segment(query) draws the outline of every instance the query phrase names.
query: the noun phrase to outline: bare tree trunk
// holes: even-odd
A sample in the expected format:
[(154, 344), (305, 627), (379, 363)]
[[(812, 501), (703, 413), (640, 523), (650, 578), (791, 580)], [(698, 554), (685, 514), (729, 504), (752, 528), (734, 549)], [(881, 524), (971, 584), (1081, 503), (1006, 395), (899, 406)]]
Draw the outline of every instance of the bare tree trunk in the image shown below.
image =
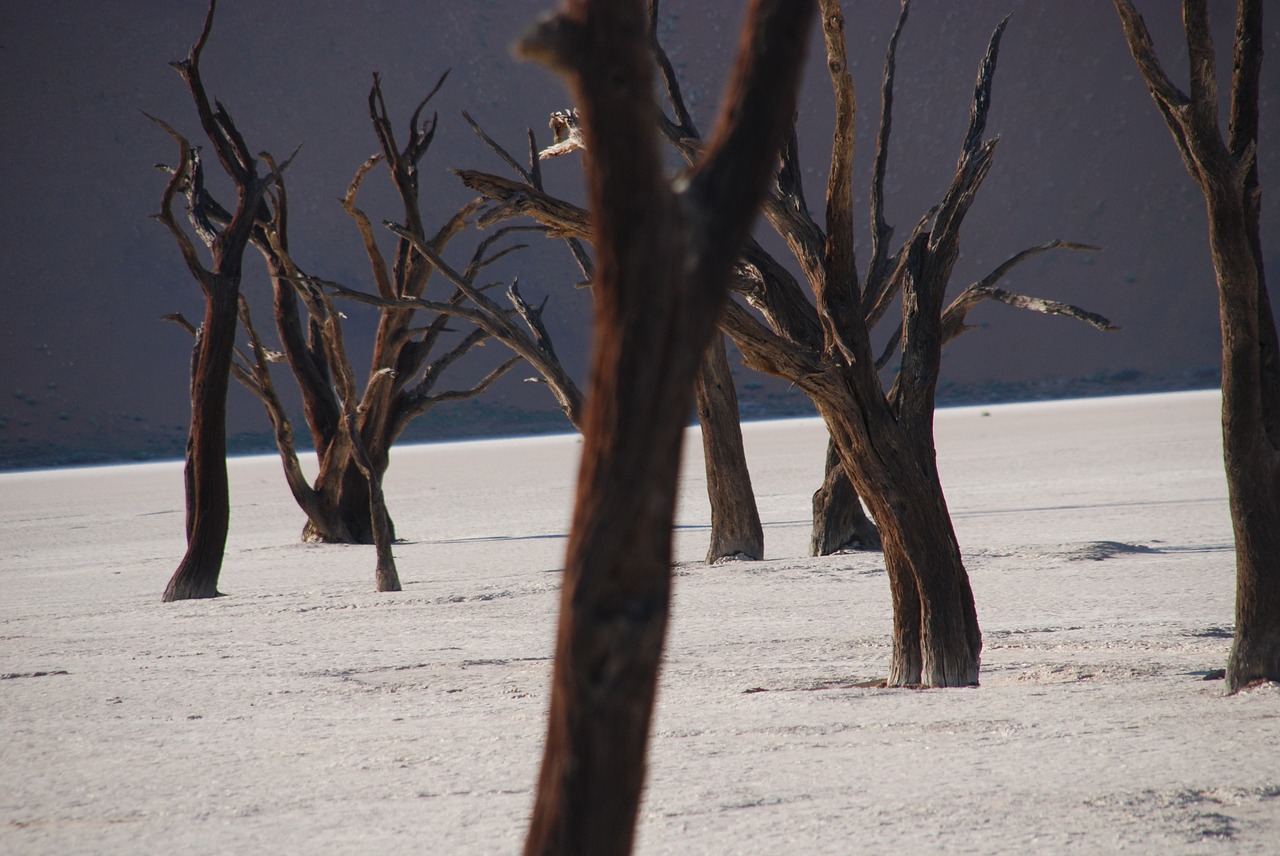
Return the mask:
[[(712, 529), (706, 555), (708, 564), (723, 559), (764, 559), (764, 534), (742, 443), (742, 428), (735, 387), (723, 338), (718, 336), (709, 348), (694, 388), (703, 438), (703, 457), (707, 475), (707, 496), (712, 512)], [(525, 190), (512, 192), (514, 182), (468, 170), (463, 172), (463, 182), (484, 192), (506, 194), (511, 216), (521, 211), (547, 220), (548, 212), (519, 199), (531, 191), (543, 200), (547, 198), (540, 184), (528, 184), (537, 174), (520, 173), (526, 179)], [(575, 109), (552, 114), (552, 125), (558, 142), (540, 152), (539, 157), (557, 157), (586, 148)], [(590, 239), (584, 211), (559, 204), (553, 207), (563, 220), (553, 225), (579, 258), (578, 238)], [(649, 0), (651, 46), (663, 72), (675, 74), (654, 32), (658, 11), (658, 0)], [(692, 133), (692, 121), (681, 106), (685, 132)], [(512, 165), (516, 161), (484, 137)], [(695, 154), (687, 147), (681, 149), (692, 164)]]
[[(235, 184), (238, 205), (220, 232), (205, 217), (197, 198), (204, 194), (200, 153), (170, 126), (152, 117), (180, 146), (180, 161), (164, 191), (158, 220), (165, 225), (177, 243), (190, 272), (200, 284), (206, 299), (203, 326), (197, 333), (191, 385), (192, 414), (185, 469), (187, 551), (163, 592), (163, 601), (215, 597), (229, 526), (229, 493), (226, 466), (226, 403), (238, 325), (240, 284), (244, 251), (249, 243), (260, 202), (273, 177), (259, 178), (256, 161), (236, 132), (226, 108), (209, 100), (199, 71), (200, 56), (212, 28), (215, 6), (211, 1), (203, 29), (185, 60), (173, 64), (185, 81), (197, 108), (201, 123), (223, 167)], [(190, 237), (177, 223), (172, 210), (174, 197), (181, 192), (187, 196), (189, 212), (212, 253), (212, 269), (205, 268)]]
[(217, 277), (206, 295), (204, 323), (197, 338), (191, 385), (192, 413), (184, 473), (187, 495), (187, 551), (167, 585), (162, 598), (164, 602), (215, 597), (229, 528), (230, 505), (226, 457), (226, 403), (232, 357), (237, 329), (239, 275), (232, 278)]
[(840, 461), (838, 450), (834, 443), (829, 441), (826, 455), (823, 485), (812, 495), (813, 521), (810, 548), (811, 556), (827, 556), (846, 550), (881, 550), (881, 539), (875, 524), (867, 517), (856, 491)]
[(1228, 200), (1209, 198), (1210, 247), (1218, 277), (1223, 338), (1222, 405), (1224, 456), (1237, 558), (1235, 632), (1227, 670), (1228, 690), (1233, 692), (1262, 680), (1280, 681), (1280, 446), (1280, 414), (1267, 411), (1265, 387), (1276, 388), (1276, 330), (1260, 265), (1251, 245), (1239, 194)]
[(716, 334), (706, 352), (695, 385), (695, 396), (701, 425), (708, 494), (711, 511), (711, 536), (706, 559), (708, 563), (730, 559), (761, 560), (764, 556), (763, 531), (746, 461), (736, 391), (728, 362), (724, 337)]
[(1280, 371), (1276, 328), (1265, 280), (1260, 237), (1260, 190), (1257, 163), (1259, 92), (1263, 37), (1261, 0), (1239, 0), (1235, 32), (1229, 130), (1224, 141), (1219, 124), (1216, 70), (1206, 0), (1183, 0), (1183, 15), (1190, 65), (1190, 94), (1183, 93), (1164, 72), (1142, 18), (1129, 0), (1113, 0), (1133, 57), (1189, 171), (1206, 198), (1210, 246), (1217, 281), (1223, 342), (1222, 401), (1224, 459), (1236, 550), (1236, 625), (1226, 676), (1230, 693), (1262, 680), (1280, 681)]
[(568, 0), (557, 15), (541, 23), (522, 43), (523, 52), (565, 73), (581, 112), (590, 150), (588, 181), (597, 256), (595, 341), (584, 425), (583, 453), (563, 585), (546, 746), (526, 853), (624, 854), (630, 852), (644, 774), (647, 737), (669, 608), (671, 539), (681, 442), (696, 373), (726, 298), (731, 268), (747, 235), (792, 110), (812, 3), (762, 0), (751, 6), (736, 74), (708, 152), (673, 194), (663, 173), (644, 2)]
[(890, 686), (964, 687), (978, 683), (981, 641), (974, 601), (937, 473), (931, 433), (899, 429), (886, 407), (867, 407), (861, 414), (851, 401), (829, 407), (830, 389), (816, 399), (847, 472), (881, 524), (880, 530), (894, 608), (894, 646), (888, 680)]

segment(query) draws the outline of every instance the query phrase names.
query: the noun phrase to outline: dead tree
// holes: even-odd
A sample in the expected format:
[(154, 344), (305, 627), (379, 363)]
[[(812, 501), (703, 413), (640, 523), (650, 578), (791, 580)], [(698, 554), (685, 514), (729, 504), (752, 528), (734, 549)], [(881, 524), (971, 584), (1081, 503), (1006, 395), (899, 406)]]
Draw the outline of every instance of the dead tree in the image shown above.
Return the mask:
[(198, 111), (200, 122), (227, 174), (234, 180), (237, 196), (236, 206), (220, 230), (203, 222), (213, 265), (206, 268), (190, 236), (178, 224), (173, 213), (174, 197), (199, 180), (200, 162), (197, 151), (168, 125), (151, 117), (180, 144), (179, 160), (164, 191), (158, 220), (165, 225), (177, 243), (188, 269), (201, 286), (205, 301), (204, 320), (196, 332), (191, 371), (192, 416), (185, 465), (187, 551), (164, 591), (164, 602), (218, 596), (217, 588), (229, 526), (229, 491), (226, 467), (226, 404), (230, 369), (235, 343), (244, 252), (251, 238), (259, 204), (275, 177), (259, 175), (258, 165), (222, 104), (211, 104), (200, 75), (200, 58), (212, 27), (215, 5), (212, 1), (201, 33), (185, 60), (172, 63), (186, 83)]
[[(480, 204), (468, 203), (433, 231), (428, 231), (419, 199), (419, 165), (434, 139), (438, 117), (423, 118), (423, 112), (444, 81), (444, 76), (413, 111), (405, 146), (398, 145), (376, 74), (368, 97), (368, 113), (381, 150), (362, 163), (340, 203), (359, 229), (369, 262), (373, 289), (366, 291), (309, 275), (295, 261), (288, 234), (288, 200), (283, 179), (271, 181), (270, 198), (258, 206), (249, 238), (264, 256), (273, 289), (274, 321), (281, 351), (267, 350), (245, 307), (240, 314), (251, 343), (231, 368), (238, 381), (261, 400), (272, 423), (287, 482), (306, 518), (304, 540), (374, 544), (379, 546), (379, 590), (397, 590), (389, 547), (379, 543), (380, 532), (389, 544), (395, 533), (380, 492), (392, 445), (410, 422), (435, 406), (478, 396), (522, 359), (530, 363), (543, 378), (570, 419), (577, 424), (581, 395), (558, 359), (537, 309), (526, 303), (513, 283), (506, 308), (485, 296), (476, 278), (518, 246), (502, 246), (505, 238), (522, 229), (506, 228), (482, 240), (461, 272), (450, 268), (440, 254), (469, 225)], [(359, 191), (375, 168), (384, 162), (403, 209), (394, 259), (385, 258), (376, 240), (373, 222), (357, 203)], [(361, 391), (342, 336), (341, 315), (328, 303), (330, 294), (376, 306), (380, 314), (371, 363)], [(310, 484), (299, 465), (293, 430), (271, 375), (270, 362), (285, 362), (295, 378), (320, 466), (317, 478)], [(503, 342), (515, 353), (470, 388), (441, 390), (438, 386), (448, 370), (490, 338)], [(199, 175), (185, 185), (192, 222), (225, 225), (233, 216), (207, 191)], [(446, 291), (434, 300), (424, 298), (433, 276), (446, 280)], [(229, 134), (240, 136), (229, 116), (224, 122)]]
[[(996, 29), (981, 64), (956, 173), (940, 203), (925, 213), (895, 251), (890, 246), (893, 230), (884, 219), (884, 186), (892, 112), (896, 48), (909, 11), (905, 2), (887, 52), (871, 192), (872, 253), (862, 282), (854, 259), (852, 172), (854, 95), (845, 55), (844, 19), (837, 1), (821, 0), (822, 22), (837, 110), (823, 227), (811, 216), (804, 194), (794, 132), (787, 140), (773, 190), (764, 199), (763, 212), (788, 245), (814, 297), (811, 303), (790, 271), (750, 239), (737, 266), (734, 287), (744, 302), (730, 301), (720, 323), (752, 368), (789, 380), (813, 400), (829, 431), (831, 444), (845, 476), (870, 507), (882, 540), (894, 604), (894, 651), (888, 678), (889, 685), (959, 686), (977, 683), (981, 640), (972, 595), (937, 474), (933, 435), (934, 396), (943, 345), (967, 331), (966, 314), (984, 299), (1081, 320), (1103, 330), (1115, 329), (1105, 318), (1070, 305), (1008, 292), (996, 284), (1021, 262), (1052, 249), (1097, 249), (1056, 240), (1022, 251), (947, 302), (949, 279), (959, 251), (959, 229), (993, 160), (997, 140), (983, 139), (1003, 21)], [(525, 185), (477, 173), (461, 173), (465, 183), (496, 203), (499, 212), (526, 214), (566, 234), (586, 234), (586, 217), (579, 209)], [(683, 119), (673, 72), (661, 62), (678, 119), (659, 117), (666, 138), (689, 158), (697, 158), (704, 145)], [(897, 303), (903, 316), (888, 348), (878, 356), (871, 350), (870, 331)], [(878, 372), (897, 354), (901, 368), (887, 392)]]
[(1257, 161), (1260, 74), (1263, 48), (1262, 0), (1240, 0), (1237, 7), (1228, 129), (1224, 140), (1220, 127), (1215, 59), (1206, 0), (1184, 0), (1182, 9), (1190, 64), (1190, 94), (1180, 90), (1163, 70), (1143, 20), (1129, 0), (1114, 0), (1132, 55), (1189, 172), (1206, 199), (1210, 249), (1218, 285), (1222, 339), (1222, 412), (1224, 456), (1236, 549), (1237, 577), (1234, 639), (1227, 667), (1228, 690), (1233, 693), (1257, 681), (1280, 681), (1280, 370), (1276, 327), (1265, 280), (1260, 233), (1261, 197)]
[[(244, 253), (249, 243), (255, 243), (273, 263), (272, 274), (289, 265), (286, 249), (287, 206), (282, 173), (268, 153), (260, 155), (272, 171), (261, 178), (246, 142), (221, 102), (211, 108), (199, 74), (199, 56), (211, 31), (217, 4), (211, 1), (202, 33), (187, 61), (175, 65), (187, 81), (205, 133), (238, 193), (234, 214), (216, 202), (206, 188), (200, 151), (168, 124), (155, 119), (180, 145), (179, 165), (170, 169), (160, 217), (177, 241), (191, 272), (202, 285), (208, 306), (204, 324), (199, 330), (178, 313), (167, 317), (191, 332), (197, 344), (193, 369), (193, 416), (187, 468), (188, 554), (166, 589), (164, 600), (215, 596), (229, 522), (229, 499), (226, 472), (225, 414), (227, 387), (232, 373), (263, 400), (274, 425), (288, 480), (304, 509), (332, 514), (333, 508), (305, 483), (292, 442), (292, 430), (270, 377), (267, 353), (250, 319), (248, 303), (239, 292)], [(321, 293), (308, 300), (314, 329), (324, 347), (316, 349), (327, 372), (332, 365), (334, 401), (332, 446), (348, 449), (366, 482), (366, 515), (377, 551), (376, 584), (378, 591), (399, 591), (400, 585), (391, 549), (392, 533), (381, 488), (381, 471), (376, 468), (355, 425), (354, 379), (346, 359), (337, 315)], [(199, 263), (192, 239), (178, 224), (172, 213), (173, 197), (180, 192), (186, 197), (188, 218), (214, 258), (214, 272), (206, 271)], [(236, 333), (240, 321), (249, 333), (252, 359), (240, 352), (242, 362), (236, 362)]]
[(543, 21), (521, 44), (522, 51), (564, 74), (580, 108), (589, 147), (588, 184), (597, 261), (594, 294), (596, 332), (584, 425), (583, 455), (564, 575), (547, 740), (526, 853), (629, 853), (644, 775), (647, 736), (670, 602), (671, 540), (681, 443), (695, 376), (726, 298), (732, 267), (750, 227), (792, 111), (812, 4), (803, 0), (759, 0), (751, 5), (737, 68), (712, 141), (695, 167), (672, 186), (665, 177), (652, 92), (652, 61), (647, 48), (645, 7), (641, 0), (566, 0), (558, 14)]
[[(824, 36), (836, 107), (835, 127), (827, 185), (825, 229), (808, 214), (795, 142), (785, 150), (776, 193), (765, 203), (765, 214), (789, 246), (813, 292), (815, 318), (792, 279), (762, 271), (746, 298), (767, 319), (768, 327), (737, 303), (731, 304), (724, 323), (750, 365), (796, 383), (816, 404), (846, 475), (869, 507), (880, 531), (894, 606), (894, 650), (888, 678), (889, 685), (957, 686), (977, 683), (981, 641), (975, 606), (938, 477), (933, 439), (934, 398), (943, 344), (965, 331), (964, 316), (982, 299), (997, 299), (1042, 311), (1073, 316), (1108, 329), (1106, 320), (1066, 305), (1012, 295), (994, 284), (1025, 258), (1068, 244), (1057, 241), (1022, 252), (947, 304), (948, 285), (959, 250), (959, 229), (992, 162), (997, 141), (983, 140), (998, 49), (1005, 22), (996, 29), (979, 70), (967, 129), (954, 177), (942, 200), (921, 218), (896, 252), (889, 247), (893, 229), (885, 222), (883, 190), (892, 113), (896, 49), (909, 10), (905, 2), (887, 52), (871, 192), (871, 256), (863, 279), (858, 275), (853, 246), (852, 148), (855, 99), (846, 59), (844, 19), (837, 1), (821, 0)], [(886, 393), (878, 373), (894, 351), (878, 356), (871, 350), (870, 331), (900, 297), (902, 320), (891, 342), (901, 361), (897, 377)]]
[[(711, 513), (711, 529), (706, 561), (710, 563), (734, 559), (761, 560), (764, 556), (764, 536), (745, 455), (736, 390), (730, 370), (723, 336), (714, 336), (695, 382), (695, 402), (702, 433), (708, 499)], [(472, 122), (479, 137), (520, 176), (524, 186), (546, 198), (538, 160), (561, 156), (586, 149), (576, 110), (552, 113), (550, 124), (555, 136), (553, 144), (537, 152), (531, 132), (530, 169), (525, 169), (499, 144)], [(589, 279), (590, 266), (578, 241), (587, 238), (585, 217), (578, 212), (580, 227), (565, 233), (552, 224), (547, 235), (563, 238)], [(498, 205), (481, 216), (479, 223), (486, 226), (520, 214), (520, 206)], [(469, 187), (477, 187), (481, 177), (502, 181), (493, 176), (471, 170), (455, 170)], [(651, 16), (656, 16), (657, 2), (651, 5)]]
[[(545, 377), (571, 420), (576, 418), (579, 394), (515, 285), (508, 295), (515, 307), (502, 307), (481, 295), (476, 277), (514, 247), (499, 248), (499, 241), (514, 230), (505, 230), (482, 242), (462, 271), (446, 270), (441, 256), (449, 242), (466, 228), (478, 206), (467, 204), (433, 232), (428, 232), (419, 197), (419, 165), (434, 139), (438, 118), (421, 119), (422, 112), (440, 84), (419, 104), (410, 121), (407, 142), (399, 147), (376, 74), (368, 101), (370, 119), (382, 151), (362, 164), (341, 203), (360, 231), (369, 261), (374, 288), (370, 293), (307, 276), (279, 249), (269, 261), (276, 297), (276, 326), (303, 396), (305, 410), (320, 459), (320, 472), (313, 487), (334, 510), (337, 525), (327, 525), (325, 515), (311, 515), (303, 537), (316, 540), (368, 542), (371, 538), (369, 482), (354, 448), (333, 442), (334, 385), (329, 381), (334, 369), (320, 358), (326, 351), (316, 348), (314, 330), (305, 340), (293, 294), (300, 278), (343, 297), (364, 300), (379, 306), (380, 315), (367, 383), (359, 398), (357, 428), (367, 451), (367, 465), (381, 476), (388, 466), (390, 449), (409, 423), (440, 403), (476, 397), (524, 357)], [(356, 202), (366, 176), (382, 162), (403, 205), (394, 259), (385, 259), (376, 241), (372, 222)], [(446, 371), (476, 346), (497, 337), (517, 352), (471, 389), (440, 391), (435, 388)], [(434, 275), (445, 280), (447, 291), (434, 301), (424, 298)], [(472, 329), (451, 342), (447, 338), (453, 321), (471, 321)], [(537, 340), (511, 321), (516, 314), (526, 317)]]
[[(177, 66), (189, 80), (202, 125), (239, 194), (234, 212), (221, 205), (207, 188), (199, 150), (167, 124), (157, 121), (181, 144), (180, 166), (171, 168), (161, 214), (218, 313), (199, 330), (180, 315), (169, 315), (197, 339), (193, 392), (197, 415), (217, 404), (217, 417), (194, 418), (188, 487), (189, 539), (203, 546), (188, 552), (213, 569), (211, 579), (192, 589), (185, 571), (169, 585), (177, 598), (190, 589), (212, 596), (225, 542), (227, 516), (224, 415), (227, 372), (262, 401), (273, 426), (288, 486), (308, 519), (303, 536), (319, 540), (374, 543), (377, 553), (376, 584), (378, 591), (400, 590), (391, 544), (395, 536), (381, 487), (391, 446), (410, 421), (440, 403), (475, 397), (522, 359), (538, 370), (571, 420), (578, 420), (580, 394), (557, 358), (538, 309), (524, 302), (515, 283), (508, 290), (509, 308), (498, 305), (475, 280), (491, 264), (518, 247), (501, 244), (518, 227), (500, 230), (479, 243), (463, 272), (455, 271), (439, 256), (451, 239), (464, 231), (481, 205), (470, 202), (428, 236), (418, 199), (418, 165), (434, 137), (437, 117), (419, 121), (444, 79), (421, 101), (411, 118), (407, 145), (398, 148), (376, 74), (369, 96), (369, 114), (382, 150), (362, 164), (341, 203), (361, 233), (370, 263), (375, 290), (367, 292), (309, 275), (295, 262), (288, 237), (288, 198), (283, 177), (270, 155), (261, 155), (272, 172), (260, 178), (241, 132), (220, 104), (213, 111), (199, 83), (198, 57), (211, 28), (216, 6), (211, 2), (205, 28), (190, 60)], [(388, 263), (378, 246), (370, 219), (355, 202), (369, 172), (384, 161), (403, 204), (404, 223), (393, 225), (398, 241), (396, 258)], [(368, 381), (359, 389), (331, 294), (378, 306), (380, 320)], [(263, 254), (273, 287), (275, 324), (282, 351), (267, 348), (239, 291), (241, 260), (248, 242)], [(286, 361), (298, 383), (321, 469), (314, 483), (309, 483), (300, 465), (291, 424), (272, 377), (271, 362)], [(489, 338), (503, 342), (515, 353), (468, 390), (437, 390), (444, 372)], [(189, 221), (216, 259), (213, 273), (200, 268), (192, 240), (172, 216), (173, 197), (185, 195)], [(435, 271), (449, 284), (441, 299), (429, 300), (422, 295)], [(237, 314), (248, 336), (247, 347), (235, 346)], [(211, 377), (222, 372), (217, 401), (210, 398)], [(210, 329), (219, 331), (219, 351), (208, 347)], [(216, 480), (205, 474), (217, 457)], [(222, 361), (207, 363), (213, 353)]]

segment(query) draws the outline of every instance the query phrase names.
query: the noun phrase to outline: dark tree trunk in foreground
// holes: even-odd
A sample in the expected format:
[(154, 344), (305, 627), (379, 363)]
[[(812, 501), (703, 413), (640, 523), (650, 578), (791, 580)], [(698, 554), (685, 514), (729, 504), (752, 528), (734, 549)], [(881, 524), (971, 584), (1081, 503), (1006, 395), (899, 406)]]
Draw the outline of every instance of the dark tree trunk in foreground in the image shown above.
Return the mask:
[(711, 534), (706, 561), (710, 563), (730, 559), (761, 560), (764, 556), (763, 531), (746, 461), (737, 397), (722, 335), (716, 335), (707, 350), (695, 386), (695, 397), (701, 430), (711, 518)]
[(597, 258), (594, 294), (596, 314), (591, 380), (585, 411), (583, 453), (564, 576), (546, 745), (526, 853), (625, 854), (631, 849), (645, 766), (645, 751), (670, 602), (671, 537), (681, 443), (696, 374), (726, 297), (731, 269), (752, 222), (793, 106), (812, 3), (759, 0), (751, 6), (736, 73), (711, 144), (676, 192), (668, 185), (658, 139), (645, 6), (640, 0), (567, 0), (557, 15), (541, 23), (522, 43), (522, 51), (565, 74), (582, 115), (589, 149), (588, 183)]
[(1235, 635), (1227, 667), (1227, 687), (1231, 693), (1261, 680), (1280, 681), (1280, 370), (1276, 327), (1265, 281), (1260, 234), (1260, 190), (1257, 163), (1260, 77), (1263, 33), (1261, 0), (1242, 0), (1238, 3), (1228, 136), (1224, 141), (1220, 128), (1214, 55), (1205, 0), (1183, 0), (1183, 15), (1190, 60), (1191, 94), (1182, 93), (1164, 73), (1142, 18), (1128, 0), (1114, 0), (1131, 52), (1188, 169), (1206, 199), (1210, 247), (1218, 285), (1222, 338), (1222, 414), (1224, 453), (1237, 562)]
[(813, 521), (810, 548), (811, 556), (831, 555), (846, 550), (880, 550), (882, 546), (878, 529), (865, 513), (855, 489), (841, 463), (838, 450), (833, 442), (829, 442), (825, 464), (823, 485), (812, 495)]
[(175, 237), (190, 272), (199, 281), (205, 297), (204, 321), (196, 336), (191, 385), (192, 418), (184, 471), (187, 506), (187, 551), (164, 591), (164, 602), (218, 596), (217, 588), (229, 526), (229, 495), (226, 462), (226, 400), (238, 325), (239, 295), (243, 256), (251, 236), (257, 208), (271, 179), (257, 176), (257, 163), (238, 134), (227, 132), (232, 122), (221, 104), (211, 105), (200, 76), (199, 58), (212, 27), (214, 7), (212, 2), (201, 35), (185, 60), (173, 64), (185, 80), (198, 109), (200, 121), (227, 173), (233, 178), (237, 193), (237, 207), (220, 233), (206, 225), (213, 269), (204, 267), (189, 236), (178, 226), (171, 209), (177, 193), (191, 194), (200, 183), (200, 156), (170, 127), (156, 120), (180, 144), (180, 160), (164, 193), (158, 218)]

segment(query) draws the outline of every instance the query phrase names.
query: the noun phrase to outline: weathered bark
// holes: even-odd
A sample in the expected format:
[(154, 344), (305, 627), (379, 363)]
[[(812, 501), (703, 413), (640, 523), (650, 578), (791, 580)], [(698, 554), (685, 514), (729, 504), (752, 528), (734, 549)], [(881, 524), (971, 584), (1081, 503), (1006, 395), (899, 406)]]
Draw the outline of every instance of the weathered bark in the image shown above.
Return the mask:
[(865, 513), (857, 493), (841, 463), (838, 450), (833, 442), (828, 442), (823, 485), (812, 495), (813, 522), (809, 554), (816, 556), (825, 556), (848, 550), (880, 550), (882, 546), (878, 530)]
[(1260, 235), (1260, 190), (1256, 159), (1263, 29), (1261, 0), (1239, 0), (1237, 12), (1228, 137), (1224, 140), (1219, 126), (1216, 69), (1205, 0), (1183, 0), (1183, 17), (1190, 58), (1190, 94), (1183, 93), (1164, 73), (1142, 18), (1129, 0), (1114, 0), (1133, 57), (1189, 171), (1206, 198), (1210, 247), (1217, 281), (1223, 345), (1222, 368), (1222, 410), (1224, 457), (1236, 551), (1236, 625), (1226, 675), (1230, 693), (1262, 680), (1280, 681), (1280, 372), (1276, 326), (1265, 281)]
[(546, 745), (526, 853), (629, 853), (643, 780), (645, 750), (670, 601), (671, 538), (680, 450), (694, 379), (725, 299), (731, 268), (748, 231), (792, 109), (812, 3), (760, 0), (751, 6), (736, 74), (707, 153), (674, 193), (664, 175), (642, 1), (570, 0), (521, 43), (524, 51), (565, 74), (579, 107), (591, 154), (587, 177), (597, 260), (595, 284), (596, 329), (578, 489), (566, 560)]
[(888, 408), (865, 411), (861, 420), (849, 418), (856, 410), (845, 405), (832, 412), (823, 407), (828, 395), (819, 395), (819, 406), (846, 468), (864, 496), (880, 528), (894, 609), (894, 647), (887, 681), (890, 686), (956, 687), (978, 684), (981, 640), (974, 601), (938, 478), (931, 433), (897, 430), (885, 420), (893, 419)]
[[(196, 336), (191, 385), (192, 418), (185, 465), (187, 551), (163, 592), (164, 602), (216, 596), (229, 525), (229, 491), (226, 467), (226, 402), (238, 324), (239, 294), (243, 255), (250, 239), (258, 206), (271, 179), (258, 176), (257, 163), (238, 134), (230, 131), (231, 119), (221, 104), (212, 104), (203, 85), (198, 62), (214, 21), (215, 3), (211, 2), (202, 32), (185, 60), (173, 64), (185, 81), (195, 103), (203, 127), (228, 175), (234, 180), (238, 205), (221, 232), (200, 219), (191, 202), (202, 192), (199, 155), (184, 138), (163, 122), (156, 120), (180, 145), (180, 161), (165, 189), (158, 219), (166, 226), (178, 244), (190, 273), (200, 284), (205, 296), (204, 321)], [(212, 256), (212, 269), (204, 267), (189, 236), (178, 225), (172, 213), (173, 198), (180, 192), (186, 194), (197, 228), (205, 231)]]
[(706, 562), (710, 563), (731, 559), (761, 560), (764, 556), (763, 530), (747, 465), (736, 392), (730, 370), (723, 336), (717, 334), (706, 351), (695, 384), (695, 398), (701, 427), (708, 495), (711, 512), (711, 533)]

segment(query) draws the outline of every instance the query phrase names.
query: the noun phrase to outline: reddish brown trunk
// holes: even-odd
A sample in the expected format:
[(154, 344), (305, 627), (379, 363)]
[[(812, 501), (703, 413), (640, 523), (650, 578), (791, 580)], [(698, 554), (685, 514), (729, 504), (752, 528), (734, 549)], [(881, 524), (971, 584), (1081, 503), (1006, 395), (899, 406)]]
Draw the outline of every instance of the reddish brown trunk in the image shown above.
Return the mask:
[(624, 854), (630, 852), (644, 776), (647, 739), (669, 609), (671, 542), (680, 451), (694, 379), (727, 295), (729, 277), (766, 185), (793, 108), (812, 3), (759, 0), (751, 6), (737, 69), (713, 141), (676, 194), (669, 188), (658, 140), (646, 9), (641, 0), (577, 0), (538, 26), (521, 47), (565, 74), (578, 104), (590, 153), (588, 183), (597, 258), (595, 339), (584, 423), (583, 454), (565, 568), (546, 745), (525, 853)]

